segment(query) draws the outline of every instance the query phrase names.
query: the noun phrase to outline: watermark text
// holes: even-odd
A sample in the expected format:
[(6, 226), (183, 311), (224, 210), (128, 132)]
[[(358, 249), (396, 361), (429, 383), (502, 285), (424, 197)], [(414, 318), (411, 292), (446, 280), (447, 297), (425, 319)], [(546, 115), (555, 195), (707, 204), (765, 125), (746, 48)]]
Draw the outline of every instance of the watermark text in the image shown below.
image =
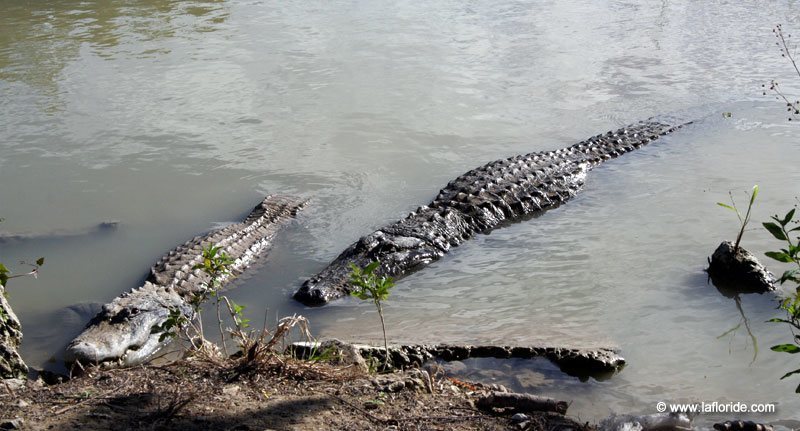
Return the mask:
[(715, 402), (683, 403), (672, 403), (658, 402), (655, 409), (660, 413), (666, 412), (675, 413), (775, 413), (775, 404), (769, 403), (754, 403), (750, 404), (742, 402)]

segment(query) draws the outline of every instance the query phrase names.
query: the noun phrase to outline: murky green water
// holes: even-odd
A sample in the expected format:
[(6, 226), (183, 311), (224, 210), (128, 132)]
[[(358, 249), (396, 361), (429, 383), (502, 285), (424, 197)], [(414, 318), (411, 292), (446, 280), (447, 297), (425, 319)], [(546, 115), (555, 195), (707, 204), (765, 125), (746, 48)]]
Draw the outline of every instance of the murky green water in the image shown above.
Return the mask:
[[(735, 236), (736, 219), (713, 204), (758, 183), (762, 189), (753, 220), (760, 221), (793, 205), (800, 181), (800, 129), (785, 120), (780, 103), (761, 95), (761, 85), (776, 77), (790, 91), (800, 95), (800, 82), (775, 48), (770, 26), (782, 22), (787, 30), (800, 27), (795, 3), (657, 2), (382, 2), (64, 1), (18, 2), (0, 1), (0, 208), (2, 231), (39, 233), (86, 228), (105, 220), (119, 220), (119, 230), (93, 235), (0, 244), (0, 262), (47, 257), (40, 279), (13, 280), (11, 299), (26, 328), (23, 354), (34, 366), (45, 362), (84, 322), (62, 308), (80, 302), (104, 302), (141, 282), (150, 264), (171, 247), (220, 223), (238, 220), (267, 193), (293, 193), (313, 199), (309, 208), (281, 237), (269, 260), (231, 293), (256, 315), (299, 312), (309, 317), (318, 335), (378, 340), (378, 319), (369, 306), (346, 300), (321, 309), (305, 309), (289, 298), (303, 278), (316, 272), (355, 239), (429, 201), (448, 180), (485, 162), (519, 153), (562, 147), (597, 133), (658, 114), (676, 114), (700, 120), (695, 125), (593, 171), (582, 194), (566, 206), (467, 243), (438, 263), (400, 282), (387, 309), (392, 338), (460, 342), (542, 343), (619, 346), (631, 365), (611, 380), (555, 387), (551, 392), (575, 399), (570, 411), (588, 421), (615, 412), (652, 413), (660, 400), (777, 402), (779, 413), (751, 418), (800, 420), (797, 379), (777, 380), (797, 364), (790, 355), (769, 352), (768, 346), (791, 339), (787, 328), (762, 322), (777, 314), (772, 296), (746, 296), (741, 303), (760, 347), (757, 358), (744, 330), (717, 338), (741, 320), (735, 303), (709, 286), (701, 269), (720, 240)], [(754, 224), (744, 244), (759, 255), (777, 245)]]

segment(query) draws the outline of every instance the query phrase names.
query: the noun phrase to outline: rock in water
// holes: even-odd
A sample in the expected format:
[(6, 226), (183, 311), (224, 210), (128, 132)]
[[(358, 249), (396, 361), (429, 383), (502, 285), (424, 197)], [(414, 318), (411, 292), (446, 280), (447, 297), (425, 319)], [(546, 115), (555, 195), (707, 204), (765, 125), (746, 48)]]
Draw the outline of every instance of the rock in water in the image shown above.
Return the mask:
[(28, 372), (28, 368), (18, 353), (18, 349), (22, 339), (21, 325), (6, 299), (5, 294), (5, 288), (0, 287), (0, 379), (22, 379), (26, 378)]
[(776, 280), (773, 274), (769, 271), (749, 252), (740, 246), (737, 250), (732, 242), (725, 241), (720, 244), (711, 257), (707, 271), (715, 285), (727, 296), (732, 296), (739, 293), (762, 293), (774, 290)]
[(600, 422), (597, 429), (601, 431), (689, 431), (693, 429), (691, 424), (692, 418), (688, 415), (684, 413), (659, 413), (648, 415), (618, 415), (614, 414)]

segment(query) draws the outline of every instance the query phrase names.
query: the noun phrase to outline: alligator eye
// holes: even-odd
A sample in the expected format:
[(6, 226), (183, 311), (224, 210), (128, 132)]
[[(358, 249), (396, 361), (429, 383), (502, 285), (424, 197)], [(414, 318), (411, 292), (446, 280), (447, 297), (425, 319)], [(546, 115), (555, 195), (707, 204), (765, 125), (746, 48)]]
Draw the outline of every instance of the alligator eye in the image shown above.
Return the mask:
[(134, 316), (140, 313), (140, 309), (133, 307), (130, 311), (130, 315), (133, 316)]

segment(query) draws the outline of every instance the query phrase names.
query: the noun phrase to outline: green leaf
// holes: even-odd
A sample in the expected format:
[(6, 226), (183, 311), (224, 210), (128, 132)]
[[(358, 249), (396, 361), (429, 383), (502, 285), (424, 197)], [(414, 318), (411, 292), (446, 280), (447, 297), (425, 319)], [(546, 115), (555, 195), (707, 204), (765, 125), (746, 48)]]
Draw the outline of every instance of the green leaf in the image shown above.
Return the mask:
[(766, 222), (762, 225), (777, 239), (783, 241), (787, 239), (781, 227), (774, 223), (770, 222)]
[(786, 378), (790, 376), (795, 374), (799, 374), (800, 373), (800, 369), (797, 369), (787, 373), (780, 378), (781, 380)]
[(0, 265), (0, 273), (8, 273), (10, 272), (1, 262)]
[(778, 352), (784, 352), (794, 354), (800, 352), (800, 347), (794, 344), (780, 344), (782, 345), (778, 345), (771, 347), (771, 350)]
[(361, 300), (366, 300), (370, 299), (370, 297), (366, 292), (362, 291), (354, 291), (350, 294)]
[(37, 266), (41, 266), (43, 265), (45, 260), (44, 257), (41, 257), (36, 260), (36, 264)]
[(773, 318), (766, 321), (769, 323), (786, 323), (791, 324), (794, 323), (790, 321), (785, 319), (777, 318)]
[(772, 251), (770, 252), (766, 252), (765, 255), (775, 260), (782, 262), (788, 263), (792, 263), (793, 259), (787, 253), (783, 252), (776, 252)]
[(780, 281), (781, 284), (788, 280), (792, 280), (797, 281), (797, 274), (800, 273), (800, 269), (796, 268), (793, 268), (784, 272), (779, 281)]
[(729, 205), (725, 204), (721, 202), (717, 202), (716, 204), (720, 206), (735, 212), (737, 212), (737, 210), (733, 207)]
[(784, 226), (788, 224), (792, 219), (793, 217), (795, 212), (795, 208), (792, 208), (786, 215), (782, 221), (781, 220), (781, 225)]
[(758, 185), (754, 185), (752, 191), (749, 205), (752, 206), (757, 196), (759, 191), (759, 187)]
[(366, 274), (371, 274), (379, 267), (380, 263), (381, 262), (376, 260), (367, 265), (363, 272)]

